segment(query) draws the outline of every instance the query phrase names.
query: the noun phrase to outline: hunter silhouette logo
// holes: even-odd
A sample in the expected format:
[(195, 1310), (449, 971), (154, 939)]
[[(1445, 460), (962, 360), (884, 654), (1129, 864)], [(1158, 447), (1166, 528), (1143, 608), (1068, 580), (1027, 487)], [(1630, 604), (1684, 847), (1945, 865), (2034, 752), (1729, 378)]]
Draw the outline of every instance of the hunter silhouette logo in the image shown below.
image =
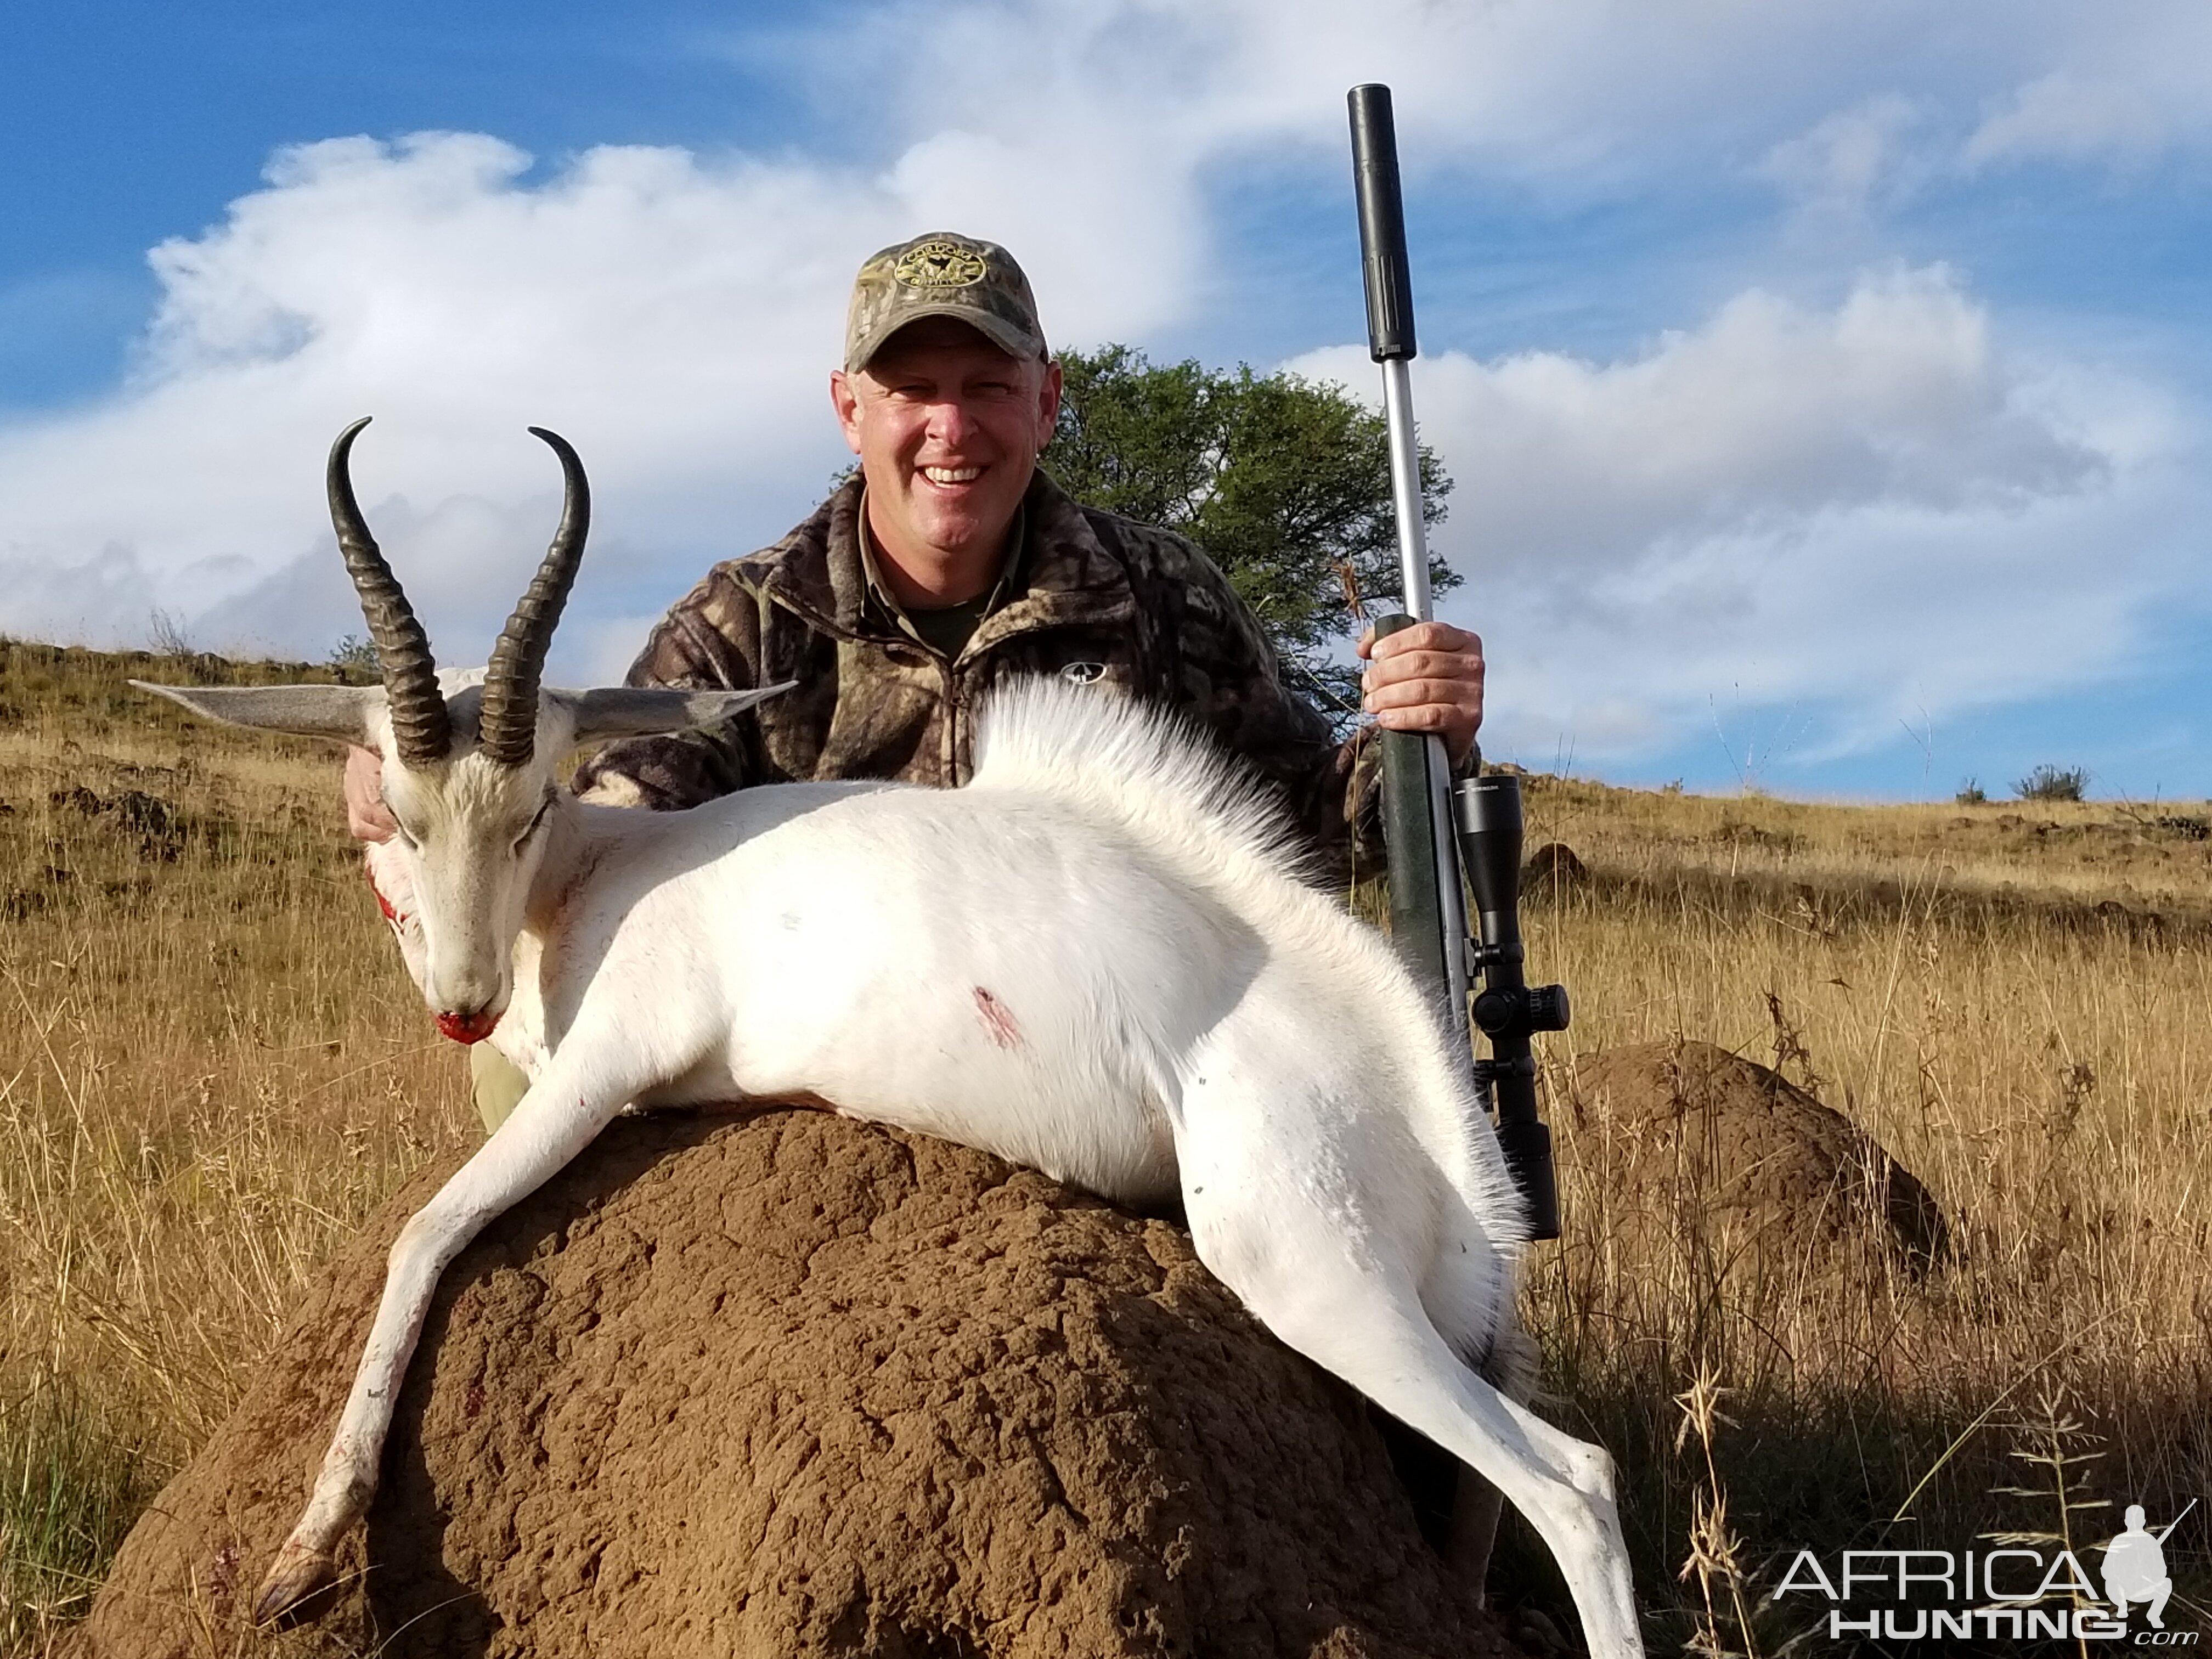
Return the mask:
[(969, 286), (983, 279), (987, 269), (984, 260), (969, 248), (950, 240), (930, 240), (913, 247), (900, 258), (893, 272), (896, 281), (913, 288), (936, 289)]
[(2103, 1547), (2106, 1554), (2100, 1574), (2107, 1597), (2113, 1604), (2117, 1618), (2125, 1620), (2130, 1602), (2147, 1604), (2148, 1623), (2154, 1629), (2164, 1629), (2163, 1613), (2173, 1587), (2163, 1559), (2162, 1543), (2195, 1505), (2194, 1498), (2180, 1515), (2154, 1534), (2146, 1529), (2144, 1508), (2139, 1504), (2130, 1505), (2124, 1514), (2125, 1529)]
[[(2137, 1647), (2196, 1647), (2202, 1632), (2166, 1630), (2163, 1615), (2173, 1589), (2162, 1546), (2197, 1504), (2193, 1498), (2172, 1522), (2154, 1532), (2147, 1528), (2143, 1505), (2129, 1505), (2124, 1530), (2104, 1543), (2050, 1550), (2009, 1545), (1960, 1552), (1930, 1548), (1846, 1550), (1831, 1564), (1801, 1548), (1772, 1594), (1778, 1604), (1792, 1594), (1813, 1595), (1829, 1602), (1826, 1635), (1833, 1642), (1856, 1637), (1898, 1641), (1979, 1638), (1984, 1644), (2070, 1638), (2074, 1643), (2118, 1642)], [(2103, 1601), (2083, 1559), (2102, 1550)], [(2130, 1634), (2129, 1613), (2135, 1606), (2143, 1608), (2148, 1626)]]

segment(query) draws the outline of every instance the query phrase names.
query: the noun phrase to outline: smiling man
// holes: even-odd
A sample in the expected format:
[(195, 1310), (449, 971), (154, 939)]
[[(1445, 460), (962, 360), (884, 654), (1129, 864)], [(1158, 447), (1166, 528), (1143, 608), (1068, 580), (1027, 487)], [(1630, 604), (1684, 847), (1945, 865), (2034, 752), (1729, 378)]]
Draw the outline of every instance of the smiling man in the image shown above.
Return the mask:
[[(830, 401), (860, 469), (810, 517), (771, 548), (718, 565), (657, 627), (628, 677), (633, 685), (720, 690), (792, 680), (795, 688), (716, 730), (610, 744), (583, 766), (575, 787), (601, 803), (684, 808), (757, 783), (878, 777), (955, 787), (970, 775), (975, 714), (991, 690), (1013, 675), (1045, 674), (1170, 707), (1210, 733), (1276, 788), (1332, 875), (1346, 874), (1372, 791), (1365, 734), (1338, 744), (1322, 716), (1287, 691), (1258, 622), (1205, 554), (1175, 534), (1077, 504), (1037, 462), (1053, 433), (1060, 387), (1025, 276), (1003, 247), (950, 233), (933, 233), (880, 252), (861, 266), (850, 300), (843, 366), (830, 374)], [(1439, 733), (1456, 765), (1468, 760), (1481, 714), (1484, 661), (1474, 635), (1435, 622), (1362, 644), (1366, 708), (1384, 727)], [(347, 776), (354, 833), (374, 840), (390, 833), (372, 756), (358, 750)], [(520, 1092), (519, 1079), (492, 1079), (479, 1066), (479, 1104), (492, 1122)]]
[[(632, 684), (706, 689), (793, 679), (797, 687), (721, 731), (611, 745), (588, 764), (579, 783), (596, 798), (662, 807), (687, 805), (757, 782), (824, 777), (891, 777), (951, 787), (969, 776), (974, 711), (990, 689), (1012, 674), (1047, 673), (1146, 698), (1182, 711), (1275, 785), (1325, 860), (1343, 866), (1358, 806), (1360, 740), (1337, 744), (1321, 715), (1286, 691), (1260, 626), (1212, 562), (1180, 537), (1073, 503), (1037, 463), (1053, 432), (1060, 386), (1025, 276), (1003, 247), (950, 233), (933, 233), (878, 252), (862, 265), (851, 295), (843, 366), (830, 375), (831, 402), (860, 471), (775, 547), (719, 566), (661, 623), (631, 672)], [(1382, 726), (1442, 734), (1456, 762), (1469, 754), (1481, 714), (1483, 659), (1474, 635), (1436, 623), (1361, 647), (1370, 658), (1365, 705)]]

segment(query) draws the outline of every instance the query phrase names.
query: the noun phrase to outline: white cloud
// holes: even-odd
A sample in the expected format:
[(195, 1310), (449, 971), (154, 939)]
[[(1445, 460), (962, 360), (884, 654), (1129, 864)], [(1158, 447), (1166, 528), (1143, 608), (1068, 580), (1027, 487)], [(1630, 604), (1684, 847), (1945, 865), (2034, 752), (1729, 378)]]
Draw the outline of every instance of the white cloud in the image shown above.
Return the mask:
[(1346, 142), (1345, 90), (1357, 81), (1389, 82), (1410, 148), (1467, 158), (1524, 177), (1557, 179), (1642, 172), (1655, 129), (1700, 149), (1819, 115), (1827, 76), (1808, 69), (1877, 56), (1909, 10), (1896, 1), (1825, 13), (1739, 6), (1626, 7), (1603, 0), (1509, 0), (1478, 6), (1442, 6), (1431, 0), (1031, 0), (1031, 4), (894, 4), (872, 18), (864, 45), (843, 35), (824, 52), (823, 75), (850, 82), (855, 49), (868, 53), (907, 127), (925, 129), (956, 109), (963, 122), (988, 119), (1009, 140), (1079, 150), (1098, 143), (1135, 152), (1145, 172), (1158, 156), (1218, 155), (1291, 143), (1333, 155)]
[[(364, 503), (448, 657), (482, 651), (553, 524), (558, 475), (524, 424), (562, 429), (586, 454), (599, 497), (593, 550), (556, 672), (603, 676), (711, 559), (753, 546), (805, 512), (842, 457), (823, 396), (851, 269), (872, 248), (937, 223), (999, 238), (1022, 253), (1059, 340), (1144, 339), (1190, 325), (1212, 262), (1207, 203), (1251, 170), (1344, 169), (1344, 88), (1368, 78), (1395, 86), (1408, 169), (1441, 192), (1456, 171), (1558, 197), (1654, 196), (1765, 176), (1808, 213), (1850, 222), (1855, 261), (1899, 195), (1963, 164), (2151, 154), (2208, 129), (2211, 12), (2174, 0), (2090, 15), (2056, 0), (1799, 8), (1542, 0), (1442, 7), (1429, 0), (896, 0), (799, 46), (842, 122), (874, 123), (873, 166), (605, 147), (543, 172), (495, 137), (339, 138), (287, 151), (218, 226), (155, 251), (164, 298), (130, 384), (96, 405), (0, 423), (0, 629), (132, 640), (158, 606), (210, 645), (260, 644), (316, 653), (360, 623), (330, 549), (319, 495), (323, 449), (345, 420), (378, 414), (356, 456)], [(1427, 425), (1462, 483), (1444, 545), (1469, 550), (1465, 609), (1512, 646), (1537, 693), (1519, 729), (1547, 751), (1554, 729), (1616, 754), (1662, 742), (1724, 690), (1828, 708), (1828, 742), (1887, 726), (1905, 686), (1954, 704), (2076, 681), (2118, 661), (2173, 576), (2185, 418), (2145, 388), (2064, 360), (2061, 318), (2034, 362), (2001, 348), (2003, 318), (1934, 267), (1868, 276), (1825, 309), (1712, 275), (1735, 298), (1639, 355), (1603, 363), (1538, 350), (1483, 364), (1448, 353), (1423, 361), (1417, 382)], [(1366, 385), (1364, 354), (1346, 349), (1301, 361)], [(2058, 659), (2023, 647), (2063, 626), (2077, 645)]]
[(2111, 160), (2133, 163), (2150, 159), (2170, 147), (2212, 136), (2205, 85), (2173, 87), (2170, 75), (2144, 80), (2085, 76), (2063, 68), (2037, 78), (2014, 90), (1974, 131), (1963, 147), (1962, 161), (1972, 170), (1993, 163), (2048, 158), (2072, 161)]
[[(1047, 325), (1081, 335), (1137, 334), (1155, 324), (1182, 289), (1189, 208), (1111, 177), (1070, 193), (1047, 189), (1044, 162), (988, 138), (943, 134), (913, 147), (880, 178), (836, 173), (802, 161), (712, 163), (679, 150), (595, 149), (542, 181), (520, 150), (479, 134), (324, 141), (279, 154), (264, 189), (235, 202), (222, 225), (153, 252), (164, 295), (130, 386), (89, 410), (0, 428), (0, 630), (139, 641), (155, 608), (184, 619), (199, 643), (319, 652), (361, 623), (332, 553), (319, 496), (323, 453), (338, 428), (362, 411), (380, 417), (355, 452), (363, 507), (434, 634), (463, 656), (483, 650), (557, 518), (558, 470), (523, 427), (549, 425), (577, 443), (592, 475), (599, 510), (578, 609), (644, 613), (679, 594), (714, 558), (746, 550), (805, 514), (844, 454), (826, 407), (826, 372), (839, 353), (846, 284), (862, 256), (933, 221), (1001, 235), (1019, 247), (1047, 295)], [(1159, 257), (1114, 269), (1091, 258), (1096, 213), (1117, 198), (1124, 228), (1145, 231)], [(568, 672), (620, 666), (637, 635), (590, 653), (563, 635)]]
[(1904, 192), (1914, 180), (1915, 165), (1909, 142), (1923, 115), (1909, 100), (1890, 92), (1823, 119), (1809, 131), (1773, 147), (1758, 169), (1783, 187), (1798, 203), (1800, 213), (1841, 222), (1844, 228), (1855, 228)]
[[(1345, 142), (1344, 90), (1358, 81), (1389, 82), (1416, 167), (1446, 160), (1579, 195), (1712, 170), (1815, 172), (1823, 191), (1867, 187), (1882, 170), (1957, 161), (1962, 135), (1977, 130), (1968, 155), (2130, 152), (2212, 133), (2212, 14), (2197, 0), (2144, 0), (2123, 7), (2085, 8), (2072, 0), (1966, 0), (1938, 8), (1902, 0), (1820, 7), (1751, 6), (1711, 0), (1627, 6), (1613, 0), (1504, 0), (1449, 6), (1426, 0), (896, 0), (820, 42), (814, 64), (823, 87), (879, 86), (886, 119), (902, 133), (928, 132), (947, 121), (1018, 144), (1079, 155), (1103, 145), (1133, 153), (1135, 173), (1156, 173), (1158, 158), (1274, 152), (1286, 143), (1334, 158)], [(1917, 161), (1903, 156), (1902, 125), (1917, 125)]]
[[(360, 627), (343, 586), (315, 573), (334, 564), (319, 499), (322, 452), (342, 423), (365, 410), (380, 417), (356, 454), (364, 503), (434, 626), (495, 622), (553, 524), (558, 473), (522, 428), (535, 422), (568, 432), (605, 483), (602, 520), (614, 528), (678, 479), (690, 487), (654, 527), (684, 530), (714, 451), (747, 453), (755, 489), (784, 466), (823, 467), (773, 410), (819, 372), (838, 286), (824, 243), (865, 237), (874, 199), (836, 215), (814, 205), (836, 198), (757, 168), (712, 172), (672, 151), (597, 150), (545, 185), (519, 184), (527, 157), (479, 136), (424, 136), (389, 149), (362, 139), (329, 141), (281, 154), (266, 189), (234, 204), (227, 222), (195, 240), (167, 243), (152, 256), (166, 295), (132, 385), (102, 406), (0, 430), (0, 627), (135, 638), (153, 605), (296, 650)], [(137, 568), (136, 606), (108, 611), (88, 553)]]
[[(1492, 739), (1547, 760), (1563, 737), (1592, 758), (1629, 757), (1698, 729), (1713, 703), (1808, 704), (1810, 744), (1837, 750), (1893, 735), (1897, 718), (2043, 691), (2113, 670), (2139, 634), (2147, 609), (2185, 588), (2190, 560), (2176, 539), (2178, 460), (2191, 441), (2178, 413), (2144, 387), (2009, 357), (1995, 345), (1989, 318), (1942, 269), (1869, 275), (1833, 310), (1814, 310), (1756, 290), (1736, 296), (1696, 331), (1668, 335), (1638, 357), (1605, 364), (1536, 352), (1485, 364), (1453, 352), (1419, 364), (1415, 399), (1424, 432), (1458, 483), (1438, 545), (1468, 579), (1442, 613), (1485, 633), (1513, 696), (1501, 699)], [(1341, 346), (1297, 359), (1290, 367), (1370, 395), (1374, 375), (1363, 349)]]
[(1968, 168), (2040, 160), (2137, 165), (2171, 151), (2203, 151), (2212, 141), (2212, 12), (2195, 0), (2142, 0), (2124, 7), (2077, 9), (2049, 28), (2039, 62), (1982, 98), (1982, 118), (1963, 147), (1962, 158)]

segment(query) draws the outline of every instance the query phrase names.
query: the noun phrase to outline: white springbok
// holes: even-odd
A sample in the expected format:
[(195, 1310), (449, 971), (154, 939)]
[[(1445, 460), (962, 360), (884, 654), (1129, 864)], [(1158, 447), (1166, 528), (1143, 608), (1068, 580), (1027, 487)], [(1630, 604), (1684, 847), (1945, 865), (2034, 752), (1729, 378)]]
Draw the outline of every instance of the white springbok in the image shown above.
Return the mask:
[(436, 675), (424, 635), (355, 507), (347, 465), (357, 422), (331, 451), (331, 512), (382, 661), (383, 687), (149, 688), (219, 720), (375, 746), (398, 836), (368, 853), (372, 878), (440, 1028), (465, 1042), (489, 1037), (532, 1079), (514, 1114), (399, 1234), (360, 1368), (307, 1508), (262, 1584), (256, 1615), (276, 1618), (331, 1583), (334, 1545), (369, 1504), (398, 1392), (441, 1271), (483, 1227), (568, 1163), (627, 1105), (798, 1100), (972, 1146), (1134, 1206), (1181, 1198), (1198, 1255), (1277, 1336), (1474, 1469), (1526, 1514), (1559, 1561), (1595, 1656), (1643, 1651), (1607, 1455), (1548, 1425), (1484, 1380), (1518, 1344), (1512, 1291), (1523, 1210), (1439, 1016), (1383, 939), (1297, 877), (1289, 831), (1254, 783), (1175, 721), (1109, 694), (1039, 680), (1000, 693), (981, 720), (973, 781), (956, 791), (843, 781), (753, 788), (688, 811), (659, 813), (581, 805), (556, 782), (555, 763), (579, 744), (724, 720), (772, 691), (540, 690), (544, 656), (580, 554), (589, 507), (580, 464), (554, 434), (569, 492), (562, 528), (478, 684)]

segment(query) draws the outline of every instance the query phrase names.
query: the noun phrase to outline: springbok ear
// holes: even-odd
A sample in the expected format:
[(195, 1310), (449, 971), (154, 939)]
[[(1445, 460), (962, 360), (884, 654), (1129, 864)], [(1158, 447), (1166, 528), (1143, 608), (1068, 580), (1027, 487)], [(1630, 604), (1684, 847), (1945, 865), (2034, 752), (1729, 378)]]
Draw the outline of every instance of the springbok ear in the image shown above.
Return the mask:
[(797, 682), (787, 682), (758, 690), (703, 691), (635, 688), (604, 688), (579, 692), (544, 694), (564, 698), (576, 723), (574, 741), (580, 745), (621, 737), (664, 734), (720, 724), (771, 696), (790, 689)]
[(369, 716), (384, 709), (385, 694), (381, 688), (316, 684), (253, 687), (180, 687), (131, 680), (134, 688), (166, 697), (204, 717), (240, 726), (372, 744)]

